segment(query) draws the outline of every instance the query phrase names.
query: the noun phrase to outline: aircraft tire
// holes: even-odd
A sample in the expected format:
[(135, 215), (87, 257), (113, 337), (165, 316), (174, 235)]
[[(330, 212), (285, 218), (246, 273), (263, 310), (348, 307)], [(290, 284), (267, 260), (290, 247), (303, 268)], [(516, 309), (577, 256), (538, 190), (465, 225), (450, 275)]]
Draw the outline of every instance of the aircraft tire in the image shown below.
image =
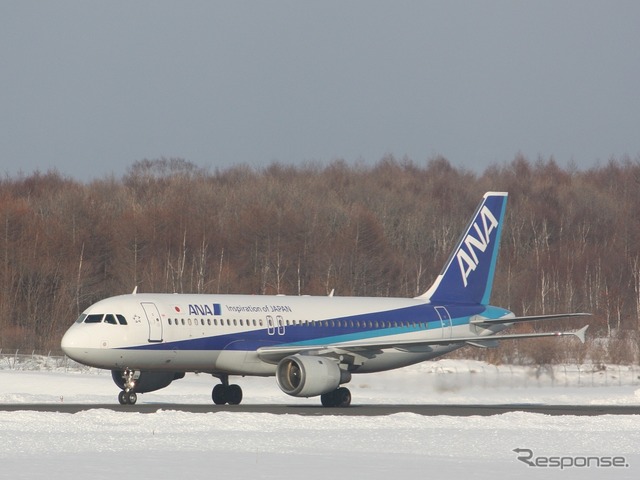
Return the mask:
[(345, 387), (341, 387), (333, 391), (322, 395), (321, 396), (321, 402), (324, 407), (346, 407), (350, 406), (351, 400), (351, 394), (349, 390)]
[(118, 400), (121, 405), (134, 405), (137, 401), (137, 395), (134, 391), (127, 392), (123, 390), (118, 395)]
[(218, 384), (213, 387), (212, 393), (212, 399), (215, 405), (223, 405), (227, 403), (227, 389), (223, 384)]
[(228, 405), (237, 405), (241, 403), (243, 396), (242, 388), (238, 385), (232, 384), (227, 387), (226, 392), (226, 397)]
[(351, 394), (349, 389), (345, 387), (341, 387), (336, 390), (337, 404), (338, 407), (346, 407), (350, 406), (351, 402)]

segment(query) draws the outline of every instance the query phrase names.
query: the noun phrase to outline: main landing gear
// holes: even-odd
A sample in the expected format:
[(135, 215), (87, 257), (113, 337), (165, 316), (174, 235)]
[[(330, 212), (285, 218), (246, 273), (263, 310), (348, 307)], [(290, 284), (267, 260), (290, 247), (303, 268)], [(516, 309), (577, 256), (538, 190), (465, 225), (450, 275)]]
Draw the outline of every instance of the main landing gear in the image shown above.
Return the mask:
[(237, 405), (241, 403), (243, 396), (242, 388), (238, 385), (234, 384), (229, 385), (228, 375), (221, 375), (219, 377), (222, 383), (215, 386), (212, 391), (212, 399), (215, 405), (221, 405), (227, 404), (231, 405)]
[(351, 402), (351, 393), (349, 389), (345, 387), (341, 387), (331, 392), (321, 395), (321, 402), (324, 407), (348, 407)]
[(137, 401), (137, 395), (134, 390), (136, 382), (134, 376), (135, 372), (129, 369), (128, 369), (123, 372), (122, 376), (124, 381), (124, 390), (121, 391), (118, 396), (118, 400), (121, 405), (134, 405)]

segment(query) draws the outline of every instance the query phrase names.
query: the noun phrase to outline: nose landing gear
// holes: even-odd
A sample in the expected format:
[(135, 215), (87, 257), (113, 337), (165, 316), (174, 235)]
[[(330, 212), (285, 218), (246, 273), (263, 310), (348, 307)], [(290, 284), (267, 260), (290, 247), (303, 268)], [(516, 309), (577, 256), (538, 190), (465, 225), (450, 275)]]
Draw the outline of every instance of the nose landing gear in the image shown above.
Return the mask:
[(129, 370), (131, 369), (127, 369), (122, 372), (122, 377), (124, 381), (124, 390), (121, 391), (118, 396), (118, 400), (121, 405), (134, 405), (137, 401), (137, 395), (134, 390), (136, 382), (135, 375), (135, 371)]

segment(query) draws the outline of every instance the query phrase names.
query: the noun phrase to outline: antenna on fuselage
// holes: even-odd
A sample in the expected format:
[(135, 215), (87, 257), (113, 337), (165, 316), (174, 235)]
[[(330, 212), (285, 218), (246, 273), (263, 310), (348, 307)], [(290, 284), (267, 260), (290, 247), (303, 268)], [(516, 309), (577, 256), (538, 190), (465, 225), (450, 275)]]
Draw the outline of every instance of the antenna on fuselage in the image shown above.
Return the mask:
[(328, 297), (333, 297), (334, 295), (335, 289), (332, 289), (330, 293), (329, 292)]
[(138, 286), (136, 285), (133, 290), (132, 295), (136, 295), (137, 293)]

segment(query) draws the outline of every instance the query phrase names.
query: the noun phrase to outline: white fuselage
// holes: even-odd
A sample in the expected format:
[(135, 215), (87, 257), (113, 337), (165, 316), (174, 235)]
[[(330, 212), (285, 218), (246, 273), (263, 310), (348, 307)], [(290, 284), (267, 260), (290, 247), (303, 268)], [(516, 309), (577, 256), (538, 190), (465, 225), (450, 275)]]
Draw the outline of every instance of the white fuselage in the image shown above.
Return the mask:
[(145, 294), (133, 294), (109, 298), (92, 305), (65, 334), (61, 344), (68, 356), (82, 363), (101, 368), (215, 373), (220, 374), (270, 376), (275, 374), (276, 362), (259, 352), (262, 347), (301, 347), (321, 351), (324, 347), (339, 348), (343, 344), (353, 348), (387, 340), (407, 345), (397, 348), (382, 348), (373, 355), (369, 350), (359, 363), (353, 366), (353, 373), (375, 372), (401, 367), (433, 358), (458, 348), (465, 343), (411, 347), (411, 341), (465, 338), (477, 334), (492, 334), (504, 327), (478, 332), (468, 319), (474, 315), (497, 318), (510, 314), (506, 310), (493, 307), (434, 306), (421, 299), (337, 297), (300, 297), (276, 296)]

